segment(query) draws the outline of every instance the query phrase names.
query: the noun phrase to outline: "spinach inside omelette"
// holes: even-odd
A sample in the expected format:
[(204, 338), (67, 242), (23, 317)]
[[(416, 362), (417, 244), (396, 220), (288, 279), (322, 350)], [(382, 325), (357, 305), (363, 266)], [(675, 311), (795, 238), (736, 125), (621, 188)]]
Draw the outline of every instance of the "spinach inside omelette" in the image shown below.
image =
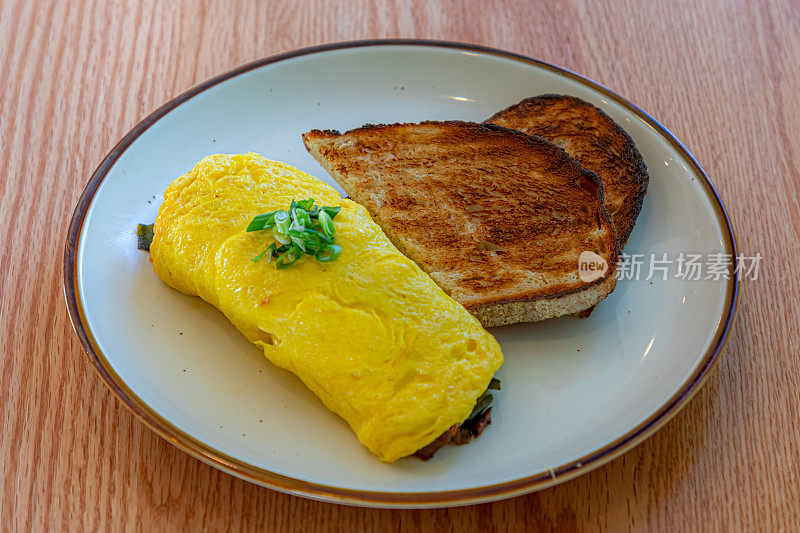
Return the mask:
[[(187, 174), (176, 179), (167, 189), (155, 225), (150, 251), (155, 272), (168, 285), (184, 293), (198, 296), (219, 309), (272, 363), (296, 374), (327, 406), (350, 425), (360, 441), (383, 461), (388, 462), (419, 452), (422, 457), (444, 439), (459, 441), (460, 423), (485, 424), (474, 420), (473, 411), (503, 360), (497, 341), (459, 304), (452, 300), (415, 264), (396, 249), (363, 207), (341, 196), (327, 184), (291, 166), (251, 153), (243, 155), (212, 155), (202, 160)], [(256, 215), (286, 208), (296, 198), (314, 198), (319, 205), (342, 206), (336, 217), (336, 244), (342, 251), (334, 262), (300, 261), (285, 269), (276, 269), (274, 262), (251, 260), (271, 243), (269, 232), (245, 230)]]

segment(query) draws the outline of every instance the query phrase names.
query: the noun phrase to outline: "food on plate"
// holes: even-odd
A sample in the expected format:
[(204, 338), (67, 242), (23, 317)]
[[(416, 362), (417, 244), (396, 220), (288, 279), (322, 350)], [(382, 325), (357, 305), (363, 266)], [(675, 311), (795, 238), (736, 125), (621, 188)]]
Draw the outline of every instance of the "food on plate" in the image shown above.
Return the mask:
[(144, 251), (149, 251), (150, 244), (152, 243), (153, 238), (154, 224), (138, 224), (136, 229), (137, 237), (137, 249)]
[[(249, 340), (261, 348), (271, 362), (296, 374), (328, 407), (348, 423), (364, 445), (386, 463), (425, 449), (444, 434), (457, 433), (449, 441), (457, 443), (462, 430), (473, 437), (488, 422), (489, 408), (478, 406), (503, 358), (498, 344), (476, 319), (450, 298), (414, 263), (396, 249), (363, 207), (342, 197), (331, 187), (296, 168), (252, 154), (238, 155), (211, 155), (168, 186), (155, 225), (150, 251), (155, 272), (168, 285), (189, 295), (197, 295), (219, 309)], [(303, 239), (307, 252), (291, 259), (290, 268), (278, 268), (278, 257), (264, 251), (276, 242), (275, 224), (269, 228), (269, 215), (289, 211), (293, 221), (306, 215), (292, 212), (292, 204), (308, 213), (325, 211), (334, 223), (335, 245), (341, 249), (336, 260), (322, 262)], [(316, 231), (317, 224), (307, 222), (303, 228)]]
[(626, 244), (643, 204), (649, 181), (646, 165), (630, 136), (604, 112), (595, 106), (577, 97), (558, 94), (546, 94), (526, 99), (494, 115), (487, 122), (540, 137), (561, 147), (586, 169), (597, 174), (603, 183), (603, 201), (614, 225), (619, 251)]
[[(355, 201), (365, 206), (397, 247), (426, 271), (446, 292), (479, 319), (485, 327), (539, 320), (581, 312), (605, 298), (615, 288), (617, 253), (612, 224), (602, 204), (602, 185), (595, 174), (584, 169), (562, 149), (544, 140), (494, 125), (454, 121), (440, 122), (429, 121), (416, 124), (369, 125), (346, 132), (312, 130), (302, 136), (307, 149)], [(584, 281), (579, 272), (579, 258), (588, 251), (606, 267), (592, 281)]]
[(472, 412), (462, 424), (452, 426), (444, 433), (432, 442), (416, 452), (416, 456), (424, 460), (430, 459), (439, 449), (448, 444), (464, 445), (479, 435), (491, 421), (491, 416), (493, 397), (490, 391), (502, 389), (499, 379), (492, 378), (487, 389), (477, 400)]

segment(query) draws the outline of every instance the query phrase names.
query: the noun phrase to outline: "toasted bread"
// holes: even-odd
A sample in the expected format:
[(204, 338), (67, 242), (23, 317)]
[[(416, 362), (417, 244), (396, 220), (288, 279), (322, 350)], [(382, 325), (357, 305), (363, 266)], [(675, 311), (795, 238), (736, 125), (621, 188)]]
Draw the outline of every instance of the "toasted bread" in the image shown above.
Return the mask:
[[(615, 288), (617, 253), (612, 225), (602, 202), (602, 184), (596, 175), (586, 170), (560, 148), (544, 140), (494, 125), (455, 121), (439, 122), (428, 121), (417, 124), (369, 125), (346, 132), (312, 130), (302, 136), (308, 150), (354, 200), (365, 206), (399, 250), (420, 265), (448, 294), (475, 315), (487, 327), (525, 321), (534, 321), (579, 312), (596, 304)], [(578, 269), (579, 255), (586, 250), (597, 253), (609, 265), (604, 275), (590, 282), (581, 281)]]
[(494, 115), (487, 122), (541, 137), (561, 147), (586, 169), (597, 174), (603, 183), (604, 204), (614, 224), (619, 250), (626, 244), (641, 209), (648, 185), (649, 177), (642, 157), (629, 135), (599, 108), (579, 98), (567, 95), (547, 94), (526, 99)]

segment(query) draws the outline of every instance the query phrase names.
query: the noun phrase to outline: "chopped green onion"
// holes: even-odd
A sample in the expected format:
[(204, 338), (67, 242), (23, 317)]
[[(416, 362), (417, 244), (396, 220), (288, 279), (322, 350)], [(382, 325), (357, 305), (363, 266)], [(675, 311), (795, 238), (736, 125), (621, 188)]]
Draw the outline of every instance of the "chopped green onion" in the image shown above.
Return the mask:
[(275, 226), (280, 228), (283, 230), (288, 229), (288, 226), (290, 217), (288, 212), (282, 210), (275, 213), (274, 218)]
[(265, 254), (269, 254), (269, 258), (268, 262), (272, 262), (271, 261), (273, 254), (277, 249), (274, 242), (263, 251), (251, 259), (253, 262), (257, 262), (262, 259)]
[(335, 233), (335, 228), (332, 220), (330, 216), (327, 211), (323, 210), (319, 214), (318, 219), (321, 227), (325, 235), (330, 238), (334, 237)]
[(274, 217), (280, 211), (275, 211), (255, 216), (248, 226), (246, 230), (247, 232), (258, 231), (265, 229), (268, 229), (274, 225)]
[(305, 244), (302, 230), (290, 229), (288, 233), (291, 241), (302, 249), (305, 253), (308, 251)]
[(335, 207), (325, 206), (321, 208), (331, 217), (329, 218), (333, 219), (340, 212), (341, 208), (342, 207)]
[(333, 244), (335, 241), (335, 237), (329, 237), (323, 233), (321, 233), (318, 229), (316, 232), (322, 244)]
[(300, 225), (304, 227), (309, 228), (313, 225), (308, 211), (302, 208), (299, 208), (294, 211), (295, 218)]
[(320, 231), (320, 228), (318, 228), (314, 230), (304, 230), (308, 240), (313, 243), (318, 243), (317, 249), (318, 248), (323, 245), (329, 245), (333, 244), (335, 240), (333, 237), (329, 237)]
[(306, 200), (297, 201), (296, 203), (297, 207), (298, 207), (306, 211), (311, 211), (313, 207), (315, 202), (314, 198), (310, 198)]
[(288, 233), (279, 231), (277, 228), (273, 228), (273, 235), (274, 239), (282, 244), (291, 244), (291, 239), (288, 235)]
[(299, 247), (295, 245), (291, 250), (287, 251), (280, 255), (276, 261), (276, 269), (284, 269), (290, 266), (302, 257), (303, 253)]
[[(309, 229), (298, 230), (290, 229), (289, 234), (293, 242), (297, 244), (305, 253), (316, 253), (323, 243), (322, 238), (324, 237), (317, 232), (317, 231)], [(325, 242), (325, 244), (331, 244), (326, 242)]]
[(273, 235), (275, 240), (283, 244), (290, 244), (291, 240), (288, 235), (289, 225), (289, 214), (284, 211), (280, 211), (275, 214), (274, 219), (275, 224), (273, 228)]
[(487, 388), (490, 390), (497, 390), (497, 391), (501, 390), (501, 381), (493, 377), (490, 382)]
[(256, 263), (266, 255), (269, 263), (276, 258), (276, 268), (285, 269), (297, 261), (305, 254), (312, 255), (322, 262), (334, 261), (342, 252), (341, 247), (334, 244), (336, 229), (332, 220), (340, 211), (342, 207), (328, 206), (316, 206), (313, 197), (305, 200), (292, 200), (288, 210), (279, 210), (258, 215), (253, 219), (247, 227), (248, 232), (272, 229), (272, 235), (276, 241), (252, 259)]
[(321, 247), (319, 251), (316, 255), (317, 261), (322, 262), (329, 262), (333, 261), (341, 254), (342, 250), (340, 246), (332, 244), (328, 244)]

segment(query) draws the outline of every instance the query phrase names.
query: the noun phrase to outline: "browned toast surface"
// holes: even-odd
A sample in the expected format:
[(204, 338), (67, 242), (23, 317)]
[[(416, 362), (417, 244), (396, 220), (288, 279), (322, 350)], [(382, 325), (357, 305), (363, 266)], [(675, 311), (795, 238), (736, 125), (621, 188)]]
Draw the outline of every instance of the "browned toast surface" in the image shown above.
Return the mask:
[[(428, 272), (441, 287), (487, 325), (541, 319), (577, 312), (593, 306), (615, 287), (616, 249), (612, 225), (602, 204), (602, 186), (596, 175), (583, 169), (561, 149), (546, 141), (493, 125), (451, 121), (414, 124), (369, 125), (344, 133), (315, 130), (302, 135), (308, 150), (356, 202), (363, 204), (399, 249)], [(605, 276), (588, 284), (578, 276), (578, 256), (585, 250), (594, 251), (612, 265)]]
[(619, 250), (623, 248), (629, 237), (642, 206), (649, 180), (645, 163), (629, 135), (599, 108), (579, 98), (566, 95), (546, 94), (526, 99), (494, 115), (487, 122), (539, 136), (561, 147), (585, 168), (597, 174), (603, 183), (604, 191), (604, 204), (614, 224)]

